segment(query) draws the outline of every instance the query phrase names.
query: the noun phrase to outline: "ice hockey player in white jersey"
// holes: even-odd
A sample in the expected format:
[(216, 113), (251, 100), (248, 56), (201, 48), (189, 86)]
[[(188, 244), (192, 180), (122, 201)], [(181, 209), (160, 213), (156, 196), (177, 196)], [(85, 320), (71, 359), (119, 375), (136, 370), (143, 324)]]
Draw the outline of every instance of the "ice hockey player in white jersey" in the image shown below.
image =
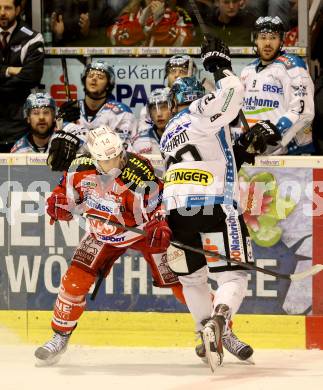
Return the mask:
[(53, 171), (60, 171), (67, 170), (72, 160), (74, 159), (77, 152), (84, 152), (82, 145), (86, 144), (87, 136), (89, 131), (102, 125), (106, 125), (115, 130), (123, 141), (126, 148), (130, 146), (131, 140), (137, 132), (137, 120), (131, 110), (128, 106), (113, 99), (111, 94), (115, 85), (115, 74), (113, 68), (105, 62), (101, 60), (95, 60), (86, 66), (81, 76), (81, 79), (84, 86), (85, 98), (81, 100), (68, 102), (61, 106), (58, 115), (63, 121), (63, 130), (56, 133), (51, 143), (48, 162)]
[(266, 120), (280, 132), (283, 140), (275, 147), (269, 147), (265, 150), (265, 154), (287, 154), (292, 155), (309, 154), (313, 152), (311, 124), (314, 116), (314, 86), (303, 59), (293, 54), (288, 54), (282, 50), (284, 35), (284, 30), (282, 22), (279, 17), (259, 17), (255, 24), (255, 42), (258, 58), (242, 70), (241, 78), (245, 91), (244, 95), (243, 112), (250, 125)]
[(140, 131), (134, 138), (133, 141), (132, 146), (135, 152), (142, 154), (160, 154), (159, 143), (160, 139), (171, 116), (169, 88), (165, 87), (166, 88), (159, 88), (154, 90), (149, 97), (145, 109), (149, 118), (150, 118), (151, 123), (149, 127)]
[[(176, 80), (171, 89), (173, 110), (176, 114), (169, 122), (160, 141), (160, 148), (165, 161), (166, 172), (164, 178), (164, 201), (168, 214), (168, 222), (173, 234), (173, 239), (198, 248), (214, 249), (228, 258), (233, 258), (242, 262), (253, 261), (251, 243), (247, 228), (238, 210), (238, 185), (237, 170), (231, 140), (229, 124), (237, 115), (242, 106), (243, 94), (243, 86), (239, 79), (231, 71), (231, 62), (229, 50), (223, 42), (214, 38), (205, 40), (201, 50), (204, 68), (214, 74), (217, 90), (205, 96), (203, 88), (195, 77), (186, 77)], [(171, 246), (168, 252), (169, 264), (172, 269), (179, 277), (187, 305), (195, 321), (197, 330), (202, 332), (207, 358), (212, 371), (223, 361), (223, 343), (230, 330), (229, 324), (233, 315), (237, 312), (247, 291), (248, 278), (246, 272), (239, 266), (231, 265), (214, 257), (210, 258)], [(219, 285), (212, 303), (209, 298), (208, 273), (208, 268)], [(243, 344), (240, 358), (247, 359), (254, 353), (250, 346)], [(239, 350), (238, 339), (236, 345), (232, 344), (232, 349)]]
[(28, 125), (28, 132), (14, 144), (10, 152), (13, 153), (46, 153), (56, 125), (55, 119), (56, 109), (56, 105), (54, 100), (48, 93), (42, 92), (36, 92), (38, 93), (33, 93), (28, 96), (24, 105), (24, 116)]
[[(182, 77), (196, 75), (197, 71), (197, 67), (194, 61), (189, 55), (185, 54), (178, 54), (171, 57), (166, 61), (164, 71), (164, 83), (166, 87), (170, 88), (178, 77)], [(153, 126), (153, 122), (148, 110), (147, 110), (146, 106), (141, 109), (138, 127), (138, 133), (145, 131)]]

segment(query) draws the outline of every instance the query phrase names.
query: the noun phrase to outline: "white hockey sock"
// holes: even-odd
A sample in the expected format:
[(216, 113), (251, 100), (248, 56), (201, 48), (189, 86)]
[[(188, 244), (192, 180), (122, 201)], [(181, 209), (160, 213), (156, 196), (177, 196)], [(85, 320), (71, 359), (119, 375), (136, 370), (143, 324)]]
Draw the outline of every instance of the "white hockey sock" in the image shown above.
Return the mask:
[(203, 328), (201, 321), (210, 317), (212, 310), (212, 302), (211, 293), (209, 287), (207, 283), (207, 272), (205, 266), (203, 268), (197, 271), (190, 275), (183, 276), (179, 276), (179, 280), (183, 286), (183, 293), (185, 297), (186, 303), (191, 314), (195, 322), (197, 332)]

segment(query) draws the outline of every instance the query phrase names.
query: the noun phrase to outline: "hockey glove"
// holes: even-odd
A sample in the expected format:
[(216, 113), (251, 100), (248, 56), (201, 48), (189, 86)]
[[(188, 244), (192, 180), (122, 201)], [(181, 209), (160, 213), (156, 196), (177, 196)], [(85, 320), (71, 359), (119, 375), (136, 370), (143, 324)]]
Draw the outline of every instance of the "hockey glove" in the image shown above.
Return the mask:
[(76, 100), (72, 100), (64, 103), (59, 107), (57, 118), (63, 120), (63, 122), (73, 122), (77, 121), (80, 117), (80, 109), (79, 102)]
[(207, 71), (214, 73), (221, 69), (227, 69), (232, 70), (231, 62), (230, 53), (228, 46), (221, 40), (208, 34), (206, 34), (202, 43), (201, 48), (201, 56), (204, 68)]
[(250, 133), (244, 133), (234, 142), (233, 146), (233, 150), (235, 158), (237, 169), (239, 171), (243, 163), (247, 162), (246, 163), (254, 165), (256, 153), (251, 151), (248, 149), (250, 145), (252, 140), (249, 134)]
[(268, 153), (270, 146), (279, 146), (279, 142), (282, 138), (279, 131), (275, 125), (268, 120), (262, 121), (257, 122), (254, 126), (250, 128), (250, 134), (249, 136), (251, 140), (251, 145), (256, 153), (263, 154), (266, 152)]
[(145, 224), (144, 230), (147, 234), (146, 239), (146, 243), (149, 249), (153, 253), (161, 253), (166, 251), (170, 244), (171, 236), (172, 238), (172, 233), (166, 221), (164, 220), (159, 220), (155, 218)]
[(61, 131), (57, 131), (55, 135), (51, 142), (47, 163), (53, 171), (66, 171), (75, 157), (79, 147), (80, 141), (75, 135)]
[(55, 221), (60, 220), (69, 221), (73, 219), (73, 217), (72, 213), (68, 210), (69, 208), (68, 201), (65, 195), (66, 194), (61, 193), (61, 194), (52, 193), (50, 197), (46, 200), (47, 206), (47, 212), (50, 217), (51, 217), (50, 222), (51, 226)]

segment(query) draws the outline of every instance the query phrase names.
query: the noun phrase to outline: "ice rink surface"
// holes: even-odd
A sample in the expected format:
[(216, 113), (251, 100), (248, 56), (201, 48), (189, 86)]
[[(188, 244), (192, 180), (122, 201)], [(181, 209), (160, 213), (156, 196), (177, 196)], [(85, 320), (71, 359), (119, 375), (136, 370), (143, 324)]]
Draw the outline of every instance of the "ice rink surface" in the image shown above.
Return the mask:
[(0, 390), (7, 390), (116, 390), (131, 390), (135, 389), (146, 390), (223, 390), (227, 389), (244, 390), (297, 390), (316, 390), (323, 389), (323, 351), (315, 350), (257, 350), (254, 355), (255, 365), (249, 365), (236, 359), (226, 352), (224, 365), (217, 370), (216, 374), (212, 375), (208, 367), (198, 360), (192, 349), (175, 348), (171, 349), (139, 348), (100, 348), (71, 346), (56, 366), (48, 367), (36, 367), (33, 353), (35, 348), (31, 346), (0, 345)]

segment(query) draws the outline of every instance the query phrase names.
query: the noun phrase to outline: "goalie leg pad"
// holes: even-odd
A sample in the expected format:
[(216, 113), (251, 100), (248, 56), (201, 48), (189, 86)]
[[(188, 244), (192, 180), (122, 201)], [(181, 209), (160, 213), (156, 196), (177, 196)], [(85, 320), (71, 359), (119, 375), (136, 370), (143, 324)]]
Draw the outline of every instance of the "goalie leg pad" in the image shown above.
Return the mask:
[(95, 276), (87, 272), (76, 266), (71, 265), (69, 268), (63, 278), (60, 290), (55, 303), (52, 324), (53, 331), (66, 332), (70, 332), (75, 328), (77, 321), (80, 317), (85, 309), (86, 302), (85, 297), (89, 290), (95, 279)]

